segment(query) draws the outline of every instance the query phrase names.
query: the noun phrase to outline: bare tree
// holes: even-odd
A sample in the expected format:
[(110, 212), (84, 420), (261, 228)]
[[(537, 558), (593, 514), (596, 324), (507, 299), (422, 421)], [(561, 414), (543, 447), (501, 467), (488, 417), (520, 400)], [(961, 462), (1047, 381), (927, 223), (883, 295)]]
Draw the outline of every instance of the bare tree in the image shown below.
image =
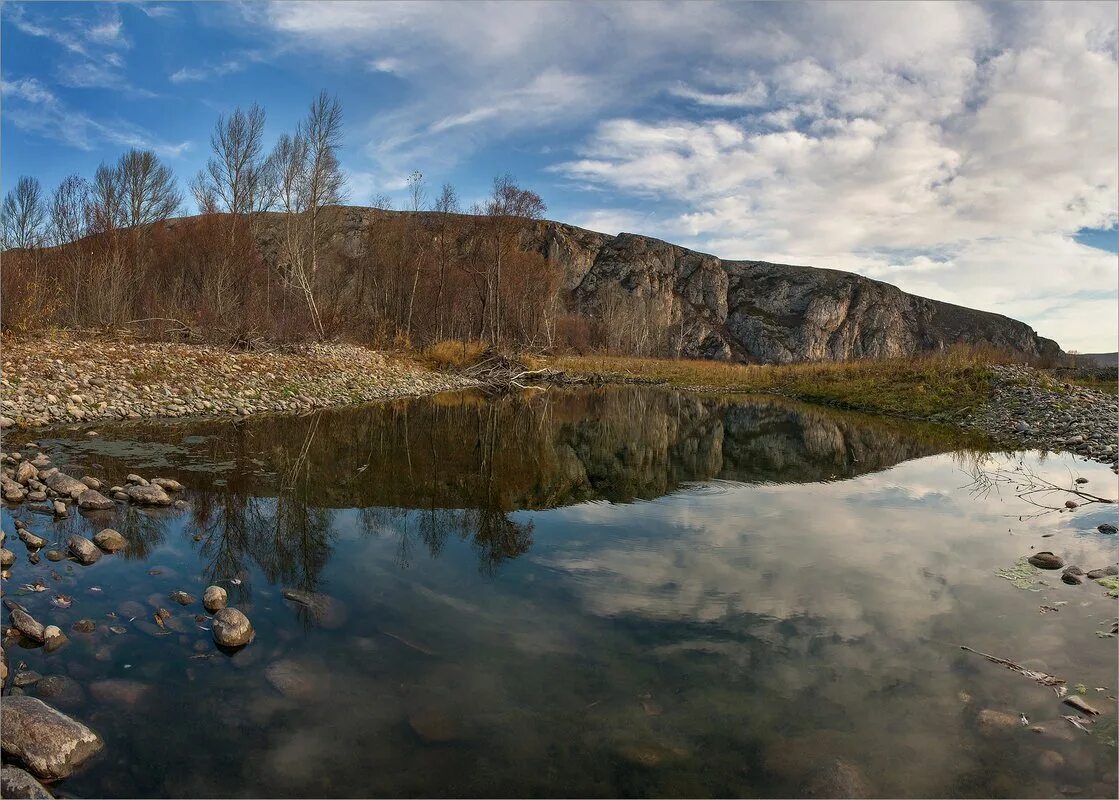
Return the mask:
[(407, 180), (408, 192), (411, 212), (417, 212), (422, 211), (426, 207), (427, 197), (427, 191), (425, 182), (422, 174), (419, 170), (411, 172)]
[(245, 113), (239, 106), (229, 117), (219, 116), (210, 140), (213, 157), (209, 159), (205, 170), (200, 171), (190, 186), (201, 211), (210, 208), (238, 214), (247, 214), (266, 210), (274, 204), (274, 182), (270, 178), (272, 163), (264, 157), (262, 141), (265, 118), (265, 111), (255, 103)]
[(87, 226), (92, 232), (101, 233), (112, 231), (124, 224), (125, 218), (123, 195), (118, 169), (103, 163), (96, 170), (94, 179), (90, 187), (87, 209)]
[(75, 241), (85, 236), (88, 231), (88, 212), (90, 188), (89, 183), (77, 174), (72, 174), (64, 179), (53, 192), (49, 206), (50, 220), (50, 235), (54, 244), (60, 245)]
[(126, 225), (135, 227), (164, 220), (177, 213), (183, 198), (176, 187), (174, 175), (168, 167), (160, 163), (158, 157), (151, 151), (143, 151), (132, 149), (121, 156), (117, 166), (118, 178)]
[(540, 219), (546, 209), (545, 203), (537, 193), (519, 187), (510, 174), (495, 177), (491, 195), (485, 206), (485, 213), (488, 218), (488, 229), (492, 252), (492, 260), (488, 266), (486, 280), (489, 296), (487, 303), (490, 310), (490, 340), (495, 343), (500, 339), (502, 331), (502, 308), (501, 303), (502, 263), (508, 251), (515, 246), (516, 234), (526, 220)]
[(322, 225), (322, 211), (326, 206), (341, 204), (344, 199), (344, 178), (337, 155), (342, 139), (342, 109), (338, 98), (330, 96), (324, 89), (312, 103), (302, 131), (306, 144), (306, 166), (304, 182), (305, 206), (310, 217), (312, 274), (317, 271), (319, 250), (323, 234)]
[(27, 176), (21, 176), (18, 181), (16, 187), (7, 194), (0, 209), (0, 231), (4, 248), (32, 248), (42, 246), (45, 236), (45, 224), (47, 216), (41, 185), (37, 179)]
[(434, 209), (437, 213), (434, 234), (438, 271), (435, 306), (436, 314), (436, 339), (440, 341), (443, 337), (444, 314), (443, 309), (443, 301), (447, 278), (447, 269), (452, 258), (453, 240), (453, 225), (451, 217), (459, 212), (459, 203), (456, 191), (451, 183), (445, 183), (434, 205)]

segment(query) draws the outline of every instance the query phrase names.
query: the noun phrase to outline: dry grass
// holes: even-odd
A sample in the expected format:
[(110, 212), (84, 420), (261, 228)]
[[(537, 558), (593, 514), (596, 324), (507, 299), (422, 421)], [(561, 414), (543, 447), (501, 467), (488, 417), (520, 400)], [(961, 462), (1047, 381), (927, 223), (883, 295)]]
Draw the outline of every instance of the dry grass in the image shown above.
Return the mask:
[(440, 370), (453, 369), (460, 369), (476, 362), (489, 347), (485, 342), (476, 341), (442, 340), (429, 346), (422, 351), (420, 355), (421, 360), (431, 368)]
[(657, 380), (677, 387), (749, 392), (776, 392), (797, 398), (849, 408), (889, 414), (926, 417), (957, 413), (985, 402), (991, 396), (990, 364), (1006, 360), (1004, 355), (994, 351), (961, 347), (943, 353), (911, 358), (782, 365), (746, 365), (698, 360), (680, 360), (600, 356), (560, 356), (537, 360), (539, 364), (573, 373)]

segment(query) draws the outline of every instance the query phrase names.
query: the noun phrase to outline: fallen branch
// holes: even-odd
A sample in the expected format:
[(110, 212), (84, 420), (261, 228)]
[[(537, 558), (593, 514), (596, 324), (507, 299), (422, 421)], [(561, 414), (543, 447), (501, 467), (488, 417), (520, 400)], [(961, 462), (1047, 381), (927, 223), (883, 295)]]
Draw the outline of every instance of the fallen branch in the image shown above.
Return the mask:
[(979, 655), (993, 663), (999, 664), (1030, 679), (1047, 686), (1056, 686), (1066, 684), (1065, 680), (1037, 671), (1027, 669), (1009, 660), (978, 651), (966, 646), (961, 646), (962, 650)]

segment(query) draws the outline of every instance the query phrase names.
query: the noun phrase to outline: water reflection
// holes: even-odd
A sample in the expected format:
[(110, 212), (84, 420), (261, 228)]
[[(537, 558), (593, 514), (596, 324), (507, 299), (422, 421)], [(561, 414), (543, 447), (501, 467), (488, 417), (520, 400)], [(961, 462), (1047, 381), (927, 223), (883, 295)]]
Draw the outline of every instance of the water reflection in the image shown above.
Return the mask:
[[(563, 506), (593, 500), (623, 502), (660, 497), (690, 483), (715, 480), (741, 483), (834, 481), (888, 468), (903, 461), (943, 451), (960, 442), (927, 427), (833, 412), (776, 399), (710, 397), (611, 386), (595, 391), (534, 393), (491, 399), (468, 393), (341, 411), (321, 411), (300, 417), (105, 426), (94, 440), (64, 439), (62, 430), (41, 440), (78, 464), (94, 464), (115, 480), (132, 471), (159, 471), (193, 488), (189, 515), (209, 581), (241, 575), (255, 562), (269, 581), (312, 591), (334, 548), (333, 518), (337, 508), (358, 508), (361, 527), (372, 536), (390, 528), (398, 537), (398, 564), (408, 567), (419, 548), (436, 558), (451, 535), (473, 545), (482, 572), (491, 573), (502, 563), (527, 553), (533, 544), (533, 521), (515, 519), (512, 512)], [(172, 512), (124, 510), (113, 523), (134, 543), (128, 557), (144, 559), (162, 540)], [(86, 527), (92, 530), (102, 519), (94, 516)]]

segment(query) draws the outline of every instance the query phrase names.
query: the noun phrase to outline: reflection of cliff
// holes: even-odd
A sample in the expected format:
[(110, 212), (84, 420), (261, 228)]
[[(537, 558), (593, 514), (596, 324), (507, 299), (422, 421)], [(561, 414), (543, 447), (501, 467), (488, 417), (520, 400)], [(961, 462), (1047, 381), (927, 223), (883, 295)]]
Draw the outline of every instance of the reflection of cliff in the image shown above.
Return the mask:
[[(224, 422), (210, 421), (134, 426), (103, 432), (106, 442), (77, 443), (113, 472), (113, 440), (136, 439), (153, 442), (153, 453), (174, 449), (172, 469), (160, 469), (201, 490), (212, 480), (219, 496), (243, 494), (287, 498), (298, 495), (300, 503), (315, 507), (390, 507), (424, 509), (471, 509), (486, 512), (555, 507), (597, 498), (618, 502), (661, 496), (686, 482), (719, 479), (743, 482), (807, 482), (850, 477), (948, 449), (952, 445), (921, 427), (766, 398), (710, 397), (634, 387), (610, 387), (593, 390), (535, 393), (490, 400), (463, 394), (291, 417)], [(121, 473), (141, 468), (130, 449), (116, 468)]]

